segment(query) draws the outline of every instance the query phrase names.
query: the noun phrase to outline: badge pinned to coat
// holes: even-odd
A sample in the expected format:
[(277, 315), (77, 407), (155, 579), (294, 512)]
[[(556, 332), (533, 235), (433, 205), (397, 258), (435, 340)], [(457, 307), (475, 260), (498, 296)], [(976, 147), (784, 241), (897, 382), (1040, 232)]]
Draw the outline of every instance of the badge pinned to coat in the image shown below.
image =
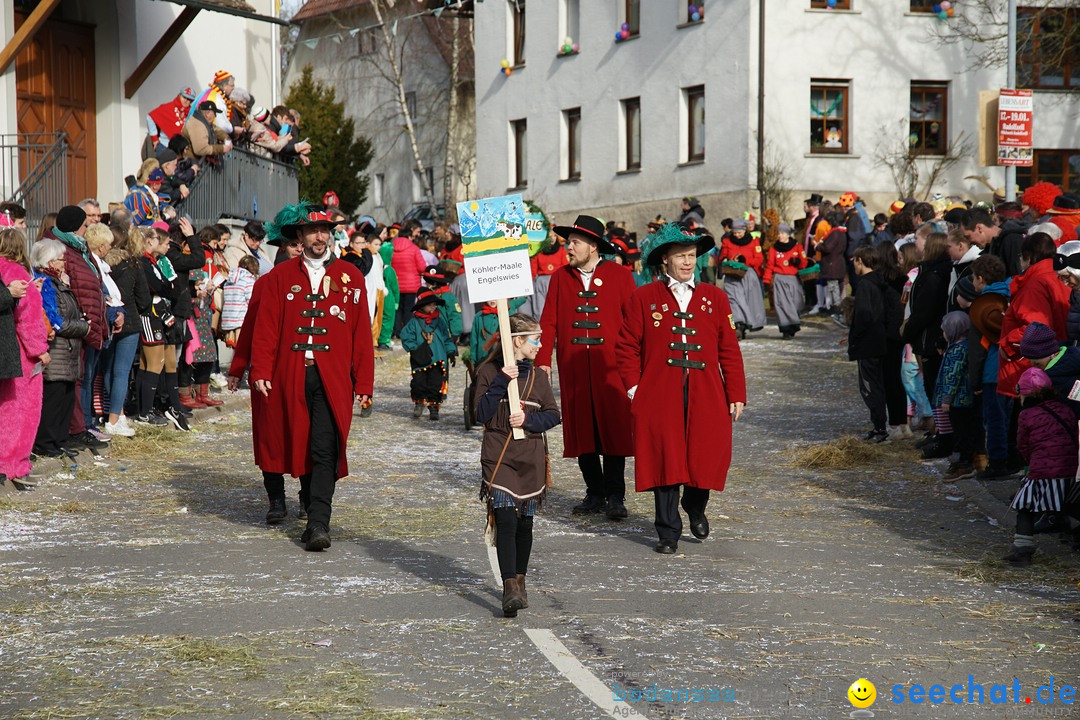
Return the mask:
[(291, 293), (297, 293), (301, 291), (301, 286), (299, 285), (292, 285), (290, 289)]

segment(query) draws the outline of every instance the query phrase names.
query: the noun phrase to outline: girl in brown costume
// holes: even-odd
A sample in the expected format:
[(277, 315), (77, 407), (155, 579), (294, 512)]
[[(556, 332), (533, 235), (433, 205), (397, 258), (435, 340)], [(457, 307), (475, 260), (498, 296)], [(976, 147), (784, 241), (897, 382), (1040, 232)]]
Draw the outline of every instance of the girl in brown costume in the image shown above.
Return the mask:
[[(480, 494), (487, 504), (489, 523), (494, 523), (494, 537), (503, 584), (503, 609), (505, 617), (515, 617), (519, 609), (528, 607), (525, 580), (533, 539), (533, 519), (550, 483), (545, 432), (562, 421), (547, 373), (534, 371), (533, 361), (540, 347), (540, 328), (536, 320), (521, 314), (510, 315), (511, 340), (516, 364), (500, 368), (496, 367), (503, 354), (498, 343), (477, 370), (475, 401), (476, 420), (485, 426), (481, 455), (483, 481)], [(521, 407), (510, 409), (507, 395), (510, 380), (518, 382)], [(512, 428), (523, 428), (525, 439), (513, 440), (511, 434)]]

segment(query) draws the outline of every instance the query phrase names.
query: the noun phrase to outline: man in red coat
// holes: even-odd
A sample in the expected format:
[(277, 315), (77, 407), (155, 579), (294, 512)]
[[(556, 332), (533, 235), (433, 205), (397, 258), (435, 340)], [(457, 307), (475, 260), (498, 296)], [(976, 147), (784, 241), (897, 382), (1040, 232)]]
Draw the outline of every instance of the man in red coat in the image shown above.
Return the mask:
[(692, 534), (702, 540), (710, 533), (705, 511), (711, 490), (723, 490), (731, 457), (732, 425), (740, 416), (746, 400), (746, 384), (742, 358), (729, 302), (724, 291), (710, 284), (694, 282), (696, 256), (714, 246), (712, 237), (689, 235), (674, 223), (663, 226), (643, 253), (649, 266), (663, 265), (657, 280), (636, 290), (625, 307), (624, 320), (616, 347), (618, 369), (628, 396), (633, 400), (636, 491), (654, 490), (658, 538), (656, 553), (675, 554), (683, 526), (679, 513), (679, 486), (685, 486), (681, 505), (688, 515)]
[[(228, 388), (234, 392), (239, 388), (242, 378), (249, 369), (253, 334), (255, 334), (258, 312), (265, 275), (260, 275), (254, 284), (243, 324), (236, 344), (228, 375)], [(256, 391), (250, 396), (252, 415), (252, 440), (255, 463), (261, 469), (269, 466), (269, 461), (277, 452), (277, 446), (267, 441), (261, 431), (264, 424), (263, 406), (264, 397)], [(288, 516), (285, 501), (285, 482), (283, 473), (262, 470), (263, 479), (270, 506), (266, 516), (266, 524), (279, 524)], [(269, 245), (281, 245), (290, 260), (302, 255), (303, 243), (299, 240), (285, 240), (278, 237), (268, 240)], [(296, 515), (300, 518), (308, 517), (302, 503)], [(281, 439), (275, 434), (273, 439)]]
[(369, 400), (373, 388), (374, 360), (365, 284), (361, 273), (350, 263), (336, 259), (330, 249), (332, 218), (323, 208), (299, 205), (291, 220), (284, 221), (280, 233), (287, 239), (299, 238), (305, 247), (300, 257), (280, 263), (261, 281), (256, 322), (259, 331), (252, 337), (250, 378), (254, 390), (264, 397), (260, 438), (266, 451), (264, 471), (289, 474), (300, 477), (302, 499), (308, 516), (306, 529), (300, 540), (309, 552), (330, 548), (329, 526), (332, 499), (337, 478), (348, 475), (346, 450), (354, 399)]
[(556, 234), (567, 239), (568, 264), (553, 272), (541, 319), (542, 345), (534, 363), (550, 373), (552, 349), (557, 353), (563, 414), (564, 457), (576, 457), (586, 485), (586, 498), (572, 510), (578, 514), (604, 512), (613, 520), (628, 517), (625, 505), (625, 457), (633, 455), (633, 438), (625, 429), (631, 406), (616, 374), (614, 346), (622, 320), (622, 307), (636, 287), (631, 274), (623, 265), (601, 260), (600, 252), (614, 254), (615, 248), (605, 238), (605, 225), (596, 218), (582, 215), (570, 226), (554, 227)]

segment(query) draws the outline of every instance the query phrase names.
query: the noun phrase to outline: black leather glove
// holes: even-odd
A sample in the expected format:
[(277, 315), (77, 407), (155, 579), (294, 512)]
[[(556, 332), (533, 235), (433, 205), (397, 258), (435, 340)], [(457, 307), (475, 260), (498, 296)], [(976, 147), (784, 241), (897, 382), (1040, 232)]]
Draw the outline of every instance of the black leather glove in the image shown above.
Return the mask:
[(734, 262), (743, 263), (741, 264), (746, 264), (746, 259), (743, 255), (739, 255), (734, 258)]
[(451, 367), (456, 367), (457, 354), (453, 353), (448, 356), (448, 359)]
[(799, 257), (793, 257), (789, 262), (790, 266), (797, 269), (801, 268), (803, 263), (802, 259)]

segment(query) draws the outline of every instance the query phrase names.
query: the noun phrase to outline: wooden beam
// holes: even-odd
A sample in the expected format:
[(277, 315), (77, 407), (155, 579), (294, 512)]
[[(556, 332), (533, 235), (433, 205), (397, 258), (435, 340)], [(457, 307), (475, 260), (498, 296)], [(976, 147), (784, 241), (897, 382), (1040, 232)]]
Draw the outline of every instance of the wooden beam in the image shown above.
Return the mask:
[(31, 41), (60, 3), (60, 0), (42, 0), (13, 35), (11, 39), (0, 53), (0, 74), (5, 73), (17, 56)]
[(148, 77), (163, 59), (201, 10), (187, 5), (124, 83), (125, 99), (131, 99)]

